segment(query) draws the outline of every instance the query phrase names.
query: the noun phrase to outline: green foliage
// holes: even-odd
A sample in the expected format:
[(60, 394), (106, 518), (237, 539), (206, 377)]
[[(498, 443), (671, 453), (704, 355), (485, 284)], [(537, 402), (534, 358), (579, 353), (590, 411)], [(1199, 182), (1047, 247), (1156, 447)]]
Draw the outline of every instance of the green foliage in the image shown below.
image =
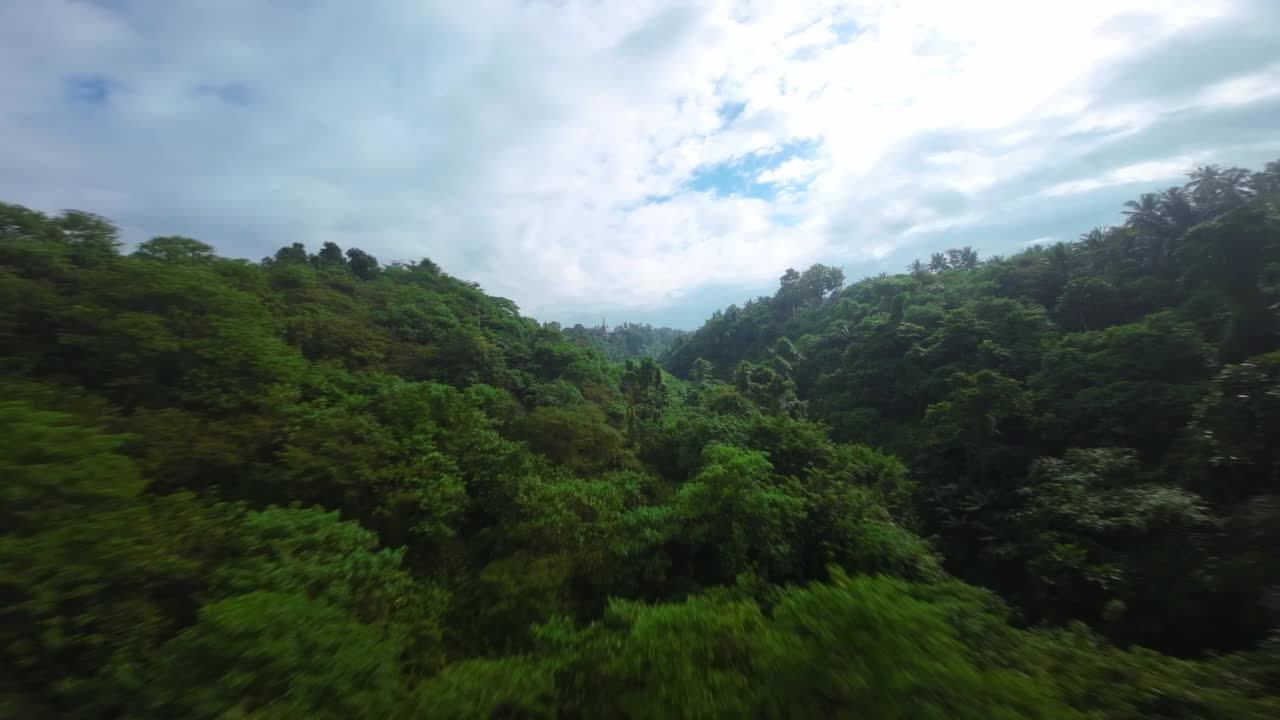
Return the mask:
[(453, 615), (453, 624), (458, 634), (469, 636), (464, 646), (478, 653), (485, 651), (511, 652), (526, 647), (529, 641), (528, 632), (533, 625), (557, 615), (570, 613), (573, 609), (569, 591), (573, 568), (572, 558), (564, 554), (538, 556), (524, 552), (518, 552), (490, 563), (479, 571), (467, 591), (460, 593), (460, 602)]
[(1125, 225), (984, 262), (971, 246), (938, 252), (903, 275), (868, 278), (845, 287), (841, 269), (823, 265), (785, 272), (776, 293), (716, 312), (695, 334), (627, 323), (611, 329), (542, 325), (429, 260), (383, 265), (361, 249), (291, 243), (258, 263), (226, 259), (191, 237), (154, 237), (123, 256), (114, 225), (76, 210), (54, 216), (0, 204), (0, 616), (0, 716), (85, 718), (502, 717), (1270, 718), (1280, 713), (1274, 589), (1280, 586), (1277, 323), (1280, 253), (1273, 170), (1198, 168), (1188, 184), (1129, 202)]
[(353, 522), (340, 522), (336, 512), (328, 513), (317, 508), (305, 509), (269, 508), (247, 514), (238, 532), (236, 555), (219, 566), (213, 575), (211, 597), (222, 598), (258, 591), (265, 591), (298, 595), (347, 611), (367, 624), (385, 624), (392, 620), (398, 611), (417, 599), (415, 594), (426, 594), (401, 567), (403, 550), (379, 549), (376, 535)]
[(673, 604), (651, 606), (615, 602), (600, 622), (577, 632), (561, 624), (545, 625), (539, 634), (558, 669), (557, 684), (562, 703), (572, 716), (644, 718), (673, 717), (884, 717), (888, 718), (999, 717), (1020, 718), (1077, 717), (1055, 697), (1053, 686), (1009, 671), (980, 669), (966, 652), (939, 609), (908, 597), (909, 587), (883, 578), (838, 578), (832, 584), (785, 591), (770, 616), (753, 603), (708, 595)]
[(1189, 439), (1197, 452), (1198, 468), (1202, 474), (1196, 483), (1197, 489), (1217, 501), (1236, 501), (1259, 495), (1280, 492), (1280, 448), (1276, 447), (1275, 438), (1280, 437), (1280, 353), (1274, 352), (1240, 364), (1224, 366), (1214, 378), (1205, 397), (1195, 406)]
[(1045, 395), (1056, 398), (1053, 418), (1065, 424), (1061, 431), (1080, 444), (1116, 444), (1146, 450), (1162, 450), (1184, 425), (1208, 375), (1207, 352), (1192, 328), (1165, 314), (1150, 316), (1142, 322), (1099, 331), (1062, 336), (1058, 342), (1046, 346), (1042, 368), (1032, 382)]
[(805, 577), (821, 577), (821, 568), (835, 566), (850, 572), (881, 574), (916, 580), (938, 580), (944, 577), (939, 560), (930, 547), (916, 535), (895, 521), (885, 509), (881, 497), (868, 488), (840, 483), (832, 483), (810, 492), (809, 514), (804, 523), (807, 548)]
[(194, 239), (180, 236), (168, 236), (166, 237), (157, 237), (139, 244), (133, 255), (139, 257), (169, 263), (196, 262), (208, 261), (216, 257), (215, 249), (211, 246)]
[(400, 702), (394, 652), (371, 631), (341, 611), (289, 593), (255, 592), (212, 603), (201, 609), (199, 621), (159, 649), (145, 692), (149, 717), (225, 718), (238, 716), (260, 718), (389, 718)]
[(651, 326), (647, 324), (624, 323), (611, 329), (604, 325), (588, 328), (580, 324), (562, 330), (565, 335), (581, 345), (598, 350), (609, 359), (616, 362), (642, 358), (661, 359), (680, 343), (687, 333), (669, 328)]
[(705, 571), (708, 576), (722, 582), (730, 581), (741, 572), (752, 570), (770, 578), (787, 575), (793, 552), (792, 543), (804, 514), (804, 501), (795, 483), (775, 476), (765, 454), (713, 443), (704, 450), (702, 470), (690, 481), (682, 485), (671, 500), (684, 530), (682, 536), (690, 543), (695, 565), (708, 566)]
[(538, 636), (557, 671), (556, 686), (565, 715), (581, 717), (659, 718), (678, 716), (717, 718), (747, 717), (751, 714), (753, 635), (763, 630), (764, 618), (754, 603), (718, 601), (710, 597), (695, 597), (683, 602), (649, 606), (625, 602), (613, 602), (600, 622), (577, 632), (563, 622), (541, 627)]
[[(1031, 620), (1085, 619), (1122, 642), (1137, 638), (1177, 652), (1247, 647), (1280, 618), (1259, 591), (1280, 582), (1280, 568), (1268, 560), (1275, 542), (1276, 462), (1269, 449), (1272, 375), (1248, 359), (1278, 349), (1280, 240), (1271, 174), (1208, 166), (1192, 172), (1187, 184), (1127, 202), (1125, 226), (1092, 229), (1075, 242), (1041, 246), (981, 262), (973, 248), (955, 248), (909, 265), (909, 274), (866, 278), (812, 303), (797, 302), (802, 275), (789, 270), (775, 294), (717, 312), (666, 359), (669, 371), (697, 382), (701, 407), (711, 398), (745, 398), (762, 413), (790, 412), (826, 423), (833, 438), (881, 447), (902, 457), (913, 472), (916, 527), (934, 538), (950, 571), (1005, 592)], [(1072, 447), (1134, 449), (1133, 488), (1100, 499), (1107, 503), (1133, 503), (1140, 513), (1172, 513), (1195, 506), (1212, 521), (1120, 534), (1110, 522), (1076, 527), (1077, 540), (1039, 546), (1029, 537), (1051, 538), (1082, 501), (1064, 487), (1039, 501), (1026, 489), (1036, 458), (1056, 458)], [(1025, 564), (1032, 546), (1044, 573), (1111, 573), (1120, 559), (1146, 568), (1121, 584), (1171, 583), (1178, 602), (1141, 601), (1143, 610), (1052, 589)], [(1185, 565), (1178, 578), (1142, 580), (1175, 573), (1158, 555), (1171, 550), (1164, 535), (1186, 536)], [(711, 366), (735, 386), (733, 397), (707, 382)], [(803, 476), (785, 455), (770, 456), (781, 472)], [(1139, 561), (1133, 549), (1149, 544), (1153, 550)]]
[(659, 416), (668, 400), (668, 391), (663, 379), (661, 369), (653, 359), (645, 357), (638, 363), (627, 360), (620, 385), (624, 400), (627, 404), (628, 427), (633, 428), (641, 421), (651, 421)]
[(120, 701), (111, 676), (119, 666), (141, 662), (175, 623), (163, 595), (194, 580), (195, 569), (176, 549), (141, 497), (144, 483), (133, 463), (118, 452), (125, 439), (79, 425), (67, 414), (39, 411), (21, 402), (2, 402), (0, 408), (0, 515), (0, 657), (15, 687), (0, 686), (0, 693), (28, 695), (34, 705), (60, 716), (89, 716)]
[(925, 426), (931, 430), (930, 445), (942, 452), (962, 451), (964, 462), (961, 472), (974, 479), (985, 478), (992, 469), (992, 455), (1003, 443), (1004, 427), (1010, 423), (1025, 420), (1030, 411), (1030, 398), (1020, 382), (990, 370), (983, 370), (973, 375), (957, 374), (951, 380), (954, 390), (942, 401), (928, 406), (923, 419)]
[(800, 717), (972, 718), (1069, 718), (1077, 716), (1056, 699), (1052, 686), (1008, 670), (980, 669), (956, 638), (955, 632), (936, 608), (908, 597), (906, 585), (883, 578), (848, 578), (837, 576), (832, 584), (785, 592), (773, 613), (773, 622), (757, 663), (768, 669), (763, 675), (767, 714)]
[(1013, 515), (1021, 536), (1016, 544), (1029, 573), (1024, 583), (1026, 605), (1061, 623), (1074, 618), (1109, 625), (1116, 637), (1145, 644), (1159, 641), (1163, 625), (1147, 626), (1153, 617), (1184, 617), (1185, 622), (1194, 622), (1196, 601), (1209, 592), (1205, 538), (1215, 530), (1215, 523), (1202, 499), (1184, 490), (1141, 481), (1133, 452), (1115, 449), (1069, 450), (1065, 457), (1041, 459), (1032, 464), (1026, 486), (1019, 491), (1027, 497), (1026, 507)]
[(1088, 718), (1124, 720), (1157, 719), (1164, 720), (1201, 719), (1212, 720), (1273, 718), (1280, 709), (1280, 701), (1257, 682), (1238, 672), (1227, 661), (1189, 662), (1172, 659), (1144, 649), (1125, 651), (1109, 646), (1078, 626), (1072, 630), (1041, 634), (1029, 643), (1026, 660), (1038, 666), (1045, 675), (1053, 678), (1064, 699)]
[(413, 717), (459, 720), (486, 720), (490, 718), (525, 718), (531, 720), (556, 718), (554, 677), (545, 664), (517, 658), (505, 658), (498, 660), (474, 659), (451, 665), (420, 688), (413, 699)]
[(1112, 325), (1121, 312), (1119, 293), (1112, 284), (1103, 279), (1085, 276), (1072, 279), (1065, 287), (1057, 303), (1056, 310), (1059, 321), (1064, 327), (1072, 330), (1085, 331), (1101, 329)]
[(588, 474), (618, 467), (623, 461), (622, 435), (607, 423), (604, 414), (596, 406), (586, 404), (573, 407), (538, 407), (519, 423), (518, 436), (529, 442), (530, 446), (553, 461), (577, 472)]
[(1280, 249), (1274, 241), (1280, 231), (1280, 224), (1257, 208), (1233, 209), (1222, 216), (1198, 226), (1188, 233), (1178, 246), (1177, 256), (1187, 269), (1186, 273), (1191, 282), (1211, 282), (1227, 300), (1231, 317), (1219, 346), (1219, 358), (1225, 362), (1237, 362), (1251, 355), (1274, 349), (1275, 334), (1280, 324), (1271, 304), (1259, 285), (1259, 270), (1269, 263), (1280, 259)]

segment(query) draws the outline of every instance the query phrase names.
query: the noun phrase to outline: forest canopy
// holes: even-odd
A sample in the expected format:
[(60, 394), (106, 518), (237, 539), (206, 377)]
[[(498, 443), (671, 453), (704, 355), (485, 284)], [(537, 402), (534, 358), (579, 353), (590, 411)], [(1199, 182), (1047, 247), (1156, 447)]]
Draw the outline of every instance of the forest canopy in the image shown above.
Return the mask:
[(542, 324), (426, 259), (386, 264), (359, 248), (291, 243), (258, 262), (227, 258), (193, 237), (153, 237), (127, 252), (110, 220), (80, 210), (51, 215), (3, 203), (0, 217), (0, 718), (550, 718), (555, 717), (1280, 718), (1280, 450), (1280, 161), (1255, 172), (1206, 165), (1184, 184), (1127, 203), (1124, 224), (1003, 257), (983, 257), (971, 246), (938, 252), (899, 273), (846, 283), (842, 270), (824, 265), (784, 272), (777, 293), (718, 311), (693, 334), (631, 324), (595, 329)]

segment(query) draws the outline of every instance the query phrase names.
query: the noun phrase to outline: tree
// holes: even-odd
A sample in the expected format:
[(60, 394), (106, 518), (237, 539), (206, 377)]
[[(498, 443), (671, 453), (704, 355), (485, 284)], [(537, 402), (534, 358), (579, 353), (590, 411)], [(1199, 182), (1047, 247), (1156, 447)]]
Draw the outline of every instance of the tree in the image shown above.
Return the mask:
[[(548, 653), (557, 662), (556, 685), (563, 706), (571, 716), (637, 718), (693, 717), (1072, 718), (1077, 716), (1057, 699), (1049, 680), (976, 662), (959, 641), (943, 607), (911, 598), (911, 586), (884, 578), (835, 575), (833, 584), (783, 590), (771, 615), (764, 614), (754, 602), (723, 593), (694, 596), (677, 603), (648, 606), (632, 602), (612, 602), (603, 620), (577, 631), (563, 623), (549, 624), (538, 631)], [(982, 616), (968, 606), (959, 612)]]
[(793, 268), (788, 268), (779, 280), (780, 287), (779, 292), (788, 291), (797, 291), (801, 278), (800, 273)]
[(68, 249), (68, 256), (75, 265), (83, 267), (96, 266), (118, 256), (121, 243), (118, 238), (118, 228), (105, 218), (94, 214), (75, 210), (66, 210), (51, 222)]
[(602, 620), (578, 631), (564, 621), (547, 624), (536, 631), (546, 656), (551, 659), (559, 702), (566, 716), (628, 718), (652, 720), (673, 717), (751, 717), (756, 680), (751, 669), (755, 636), (762, 631), (765, 621), (755, 603), (696, 596), (680, 602), (647, 606), (640, 603), (617, 600), (610, 603)]
[(145, 686), (147, 714), (152, 717), (224, 718), (232, 716), (384, 719), (393, 715), (400, 701), (394, 648), (378, 638), (376, 633), (340, 610), (285, 593), (255, 592), (212, 603), (201, 608), (199, 622), (162, 647)]
[(1196, 603), (1208, 593), (1212, 577), (1205, 539), (1216, 527), (1201, 497), (1180, 489), (1142, 482), (1135, 453), (1125, 449), (1070, 449), (1063, 458), (1041, 458), (1032, 464), (1026, 486), (1019, 490), (1027, 504), (1012, 516), (1021, 529), (1016, 545), (1026, 556), (1025, 603), (1035, 615), (1059, 622), (1072, 617), (1103, 625), (1120, 641), (1167, 647), (1175, 638), (1170, 632), (1198, 615)]
[(1127, 216), (1126, 225), (1152, 235), (1161, 236), (1171, 231), (1169, 220), (1163, 214), (1164, 209), (1159, 195), (1155, 193), (1143, 193), (1137, 201), (1131, 200), (1125, 202), (1125, 207), (1130, 208), (1122, 213)]
[[(508, 488), (494, 486), (504, 480), (514, 482), (526, 469), (515, 443), (500, 436), (474, 400), (453, 388), (433, 383), (410, 383), (385, 379), (364, 388), (365, 393), (342, 393), (337, 400), (326, 398), (295, 409), (279, 454), (281, 463), (272, 483), (257, 489), (256, 498), (270, 502), (299, 501), (336, 509), (376, 530), (385, 543), (395, 546), (410, 542), (427, 554), (455, 535), (459, 523), (473, 500), (488, 503), (495, 512), (508, 498)], [(586, 441), (572, 435), (554, 440), (575, 449)], [(588, 451), (611, 457), (603, 441)]]
[(1192, 327), (1178, 322), (1168, 314), (1156, 314), (1138, 323), (1115, 326), (1099, 331), (1066, 334), (1045, 345), (1041, 368), (1031, 379), (1031, 386), (1045, 397), (1055, 398), (1041, 430), (1046, 436), (1063, 438), (1059, 442), (1081, 445), (1130, 447), (1144, 452), (1161, 453), (1172, 444), (1189, 417), (1193, 404), (1201, 395), (1201, 385), (1208, 377), (1209, 350)]
[(293, 243), (289, 246), (280, 248), (275, 254), (272, 259), (272, 263), (278, 265), (292, 265), (303, 264), (307, 262), (307, 255), (304, 244), (299, 243)]
[(335, 243), (327, 240), (322, 246), (321, 250), (315, 257), (315, 263), (319, 265), (324, 265), (337, 266), (345, 264), (344, 256), (340, 247)]
[(931, 254), (928, 269), (932, 272), (941, 272), (949, 268), (949, 262), (947, 257), (944, 253), (936, 252)]
[(1277, 337), (1277, 318), (1259, 284), (1259, 269), (1267, 263), (1280, 257), (1280, 245), (1275, 241), (1280, 235), (1280, 227), (1263, 213), (1254, 209), (1246, 208), (1232, 211), (1198, 226), (1184, 238), (1177, 250), (1178, 259), (1187, 269), (1187, 278), (1192, 282), (1211, 282), (1228, 301), (1231, 319), (1219, 348), (1219, 359), (1230, 364), (1273, 348)]
[(80, 424), (65, 413), (38, 410), (23, 402), (0, 402), (0, 478), (0, 590), (6, 601), (0, 605), (0, 660), (7, 669), (7, 682), (0, 682), (0, 709), (10, 693), (29, 697), (32, 707), (43, 707), (45, 716), (88, 717), (107, 712), (125, 700), (119, 673), (146, 661), (147, 656), (178, 623), (164, 601), (195, 580), (196, 568), (180, 554), (160, 526), (142, 495), (145, 484), (132, 461), (121, 453), (126, 437), (109, 435)]
[(667, 401), (667, 389), (664, 383), (661, 369), (655, 360), (649, 357), (644, 357), (638, 363), (632, 360), (626, 361), (622, 378), (619, 385), (628, 408), (627, 412), (628, 428), (634, 431), (640, 422), (652, 421), (658, 417)]
[(1272, 195), (1272, 202), (1275, 195), (1280, 194), (1280, 160), (1267, 163), (1262, 171), (1254, 173), (1249, 180), (1249, 185), (1258, 198), (1265, 198)]
[(1173, 237), (1180, 237), (1198, 222), (1198, 214), (1188, 194), (1182, 187), (1171, 187), (1160, 194), (1160, 213), (1165, 220)]
[(957, 473), (973, 481), (983, 479), (992, 468), (992, 460), (999, 455), (995, 451), (1005, 423), (1025, 418), (1030, 410), (1030, 399), (1022, 383), (990, 370), (983, 370), (975, 374), (956, 374), (951, 381), (954, 390), (942, 401), (928, 406), (923, 421), (931, 431), (930, 442), (939, 452), (959, 452), (965, 459), (964, 464), (957, 468)]
[(839, 268), (819, 264), (815, 264), (801, 273), (789, 268), (780, 280), (780, 287), (774, 298), (793, 318), (800, 308), (814, 308), (819, 307), (827, 294), (842, 287), (844, 279), (843, 271)]
[(580, 473), (588, 474), (619, 467), (623, 457), (623, 439), (620, 433), (608, 424), (602, 412), (591, 403), (565, 407), (537, 407), (518, 426), (518, 435), (529, 443), (532, 448), (558, 463)]
[(169, 263), (207, 261), (217, 256), (213, 247), (197, 240), (180, 236), (166, 236), (153, 238), (140, 244), (133, 254), (134, 256)]
[(970, 246), (966, 246), (962, 248), (953, 248), (946, 251), (946, 262), (950, 268), (969, 269), (974, 269), (980, 264), (978, 253)]
[(1073, 278), (1065, 287), (1058, 301), (1056, 311), (1060, 323), (1069, 329), (1085, 331), (1107, 327), (1121, 319), (1122, 307), (1117, 289), (1110, 283), (1103, 279), (1087, 276)]
[(556, 717), (557, 699), (553, 669), (548, 663), (516, 657), (509, 657), (495, 660), (479, 658), (453, 663), (420, 687), (413, 697), (414, 717), (477, 718), (517, 717), (532, 720), (551, 720)]
[(1196, 448), (1195, 456), (1203, 474), (1194, 482), (1201, 493), (1220, 502), (1236, 504), (1260, 495), (1280, 494), (1280, 450), (1272, 439), (1280, 436), (1280, 357), (1273, 353), (1241, 363), (1222, 367), (1214, 378), (1204, 398), (1196, 405), (1188, 431), (1189, 439)]
[(912, 598), (907, 584), (881, 577), (847, 577), (837, 572), (830, 584), (784, 590), (773, 613), (772, 621), (759, 643), (755, 663), (764, 685), (758, 689), (767, 716), (825, 717), (878, 717), (1025, 718), (1074, 717), (1074, 713), (1057, 700), (1048, 685), (1015, 671), (979, 666), (958, 640), (942, 609)]
[(1190, 179), (1186, 186), (1199, 209), (1206, 212), (1218, 213), (1243, 206), (1252, 194), (1246, 186), (1249, 175), (1245, 170), (1238, 168), (1223, 168), (1217, 165), (1205, 165), (1197, 168), (1187, 175)]
[(734, 388), (758, 407), (771, 412), (803, 412), (804, 406), (797, 396), (795, 383), (787, 374), (779, 372), (775, 367), (781, 364), (776, 362), (768, 366), (742, 361), (735, 367), (731, 378)]
[(380, 271), (377, 259), (362, 250), (355, 248), (351, 248), (346, 251), (349, 268), (356, 277), (365, 280), (371, 280), (377, 277)]
[(1196, 406), (1185, 438), (1184, 483), (1210, 500), (1225, 519), (1223, 532), (1214, 550), (1223, 559), (1214, 579), (1214, 588), (1226, 598), (1218, 598), (1219, 613), (1224, 619), (1214, 634), (1225, 642), (1246, 643), (1275, 622), (1274, 606), (1267, 598), (1280, 579), (1280, 563), (1274, 550), (1280, 540), (1280, 457), (1273, 439), (1280, 430), (1280, 355), (1273, 352), (1236, 365), (1225, 365), (1215, 377), (1203, 399)]
[(714, 367), (712, 363), (704, 358), (698, 357), (693, 363), (690, 370), (690, 379), (696, 384), (704, 384), (714, 379)]
[(864, 446), (840, 445), (835, 448), (831, 460), (823, 467), (811, 467), (804, 481), (808, 512), (802, 526), (805, 568), (795, 574), (797, 579), (808, 580), (826, 577), (828, 567), (835, 566), (851, 573), (882, 574), (913, 580), (934, 581), (944, 577), (939, 558), (910, 528), (916, 521), (916, 513), (911, 503), (916, 483), (907, 477), (907, 470), (894, 457), (883, 455)]
[(1077, 245), (1084, 254), (1090, 254), (1098, 251), (1105, 245), (1112, 229), (1108, 227), (1095, 227), (1079, 236)]
[(804, 271), (800, 279), (806, 295), (814, 302), (820, 301), (825, 295), (842, 287), (844, 282), (844, 274), (841, 268), (819, 264), (815, 264)]
[(712, 444), (703, 451), (703, 468), (694, 479), (681, 486), (671, 501), (684, 527), (683, 538), (691, 546), (693, 563), (703, 584), (730, 581), (741, 572), (756, 571), (767, 577), (777, 577), (788, 573), (793, 540), (804, 512), (804, 503), (796, 488), (786, 481), (773, 476), (773, 469), (764, 454), (720, 444)]
[(319, 508), (272, 508), (246, 514), (240, 529), (234, 557), (227, 559), (215, 572), (212, 583), (214, 597), (223, 598), (256, 591), (265, 591), (296, 594), (350, 613), (371, 624), (385, 623), (419, 591), (408, 574), (401, 569), (404, 550), (380, 549), (377, 535), (353, 522), (340, 522), (337, 512), (326, 512)]

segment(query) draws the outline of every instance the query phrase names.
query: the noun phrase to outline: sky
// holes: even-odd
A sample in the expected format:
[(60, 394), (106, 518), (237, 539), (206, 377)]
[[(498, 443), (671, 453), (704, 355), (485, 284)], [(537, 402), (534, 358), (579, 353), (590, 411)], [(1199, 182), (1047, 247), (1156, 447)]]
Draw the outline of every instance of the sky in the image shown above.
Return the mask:
[(857, 0), (839, 3), (804, 0), (465, 0), (0, 0), (0, 200), (52, 212), (73, 207), (115, 220), (129, 243), (171, 233), (200, 238), (228, 256), (259, 259), (292, 242), (360, 247), (386, 262), (430, 257), (450, 273), (517, 302), (526, 315), (569, 323), (638, 321), (693, 329), (716, 308), (772, 292), (785, 269), (819, 262), (843, 267), (848, 279), (901, 270), (913, 258), (967, 244), (986, 254), (1013, 252), (1029, 243), (1073, 239), (1093, 226), (1118, 223), (1124, 200), (1181, 182), (1186, 171), (1205, 162), (1254, 167), (1280, 157), (1280, 0)]

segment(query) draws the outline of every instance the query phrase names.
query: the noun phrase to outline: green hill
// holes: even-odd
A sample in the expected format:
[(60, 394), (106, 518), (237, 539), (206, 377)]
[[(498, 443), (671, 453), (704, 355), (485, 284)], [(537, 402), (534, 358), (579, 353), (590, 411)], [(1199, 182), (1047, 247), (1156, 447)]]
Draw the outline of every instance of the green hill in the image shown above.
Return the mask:
[(784, 275), (778, 294), (720, 312), (687, 338), (661, 328), (622, 325), (615, 338), (542, 324), (428, 261), (384, 265), (360, 249), (292, 244), (258, 263), (229, 259), (190, 237), (153, 238), (126, 255), (109, 220), (77, 211), (54, 216), (0, 204), (0, 718), (550, 718), (554, 717), (1269, 718), (1280, 716), (1280, 646), (1274, 641), (1280, 420), (1280, 212), (1280, 167), (1256, 173), (1202, 169), (1188, 188), (1136, 200), (1126, 226), (984, 262), (969, 248), (941, 254), (901, 275), (844, 284), (840, 271), (822, 266)]

